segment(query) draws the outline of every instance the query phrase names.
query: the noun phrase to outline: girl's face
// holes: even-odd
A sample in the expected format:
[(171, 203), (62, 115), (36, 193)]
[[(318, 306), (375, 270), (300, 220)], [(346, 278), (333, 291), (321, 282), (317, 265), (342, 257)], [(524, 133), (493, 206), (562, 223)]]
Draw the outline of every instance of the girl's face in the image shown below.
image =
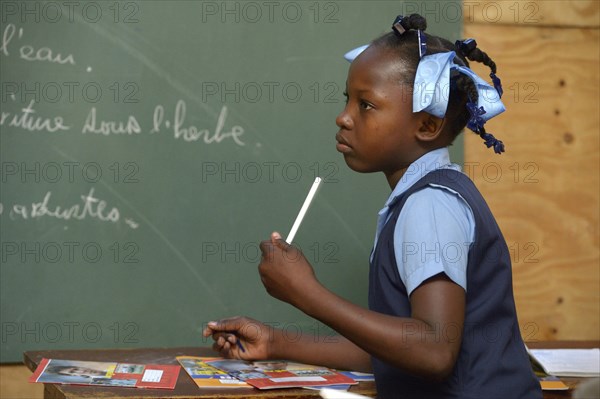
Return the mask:
[(75, 376), (89, 377), (94, 376), (105, 376), (107, 373), (107, 371), (97, 370), (85, 367), (72, 366), (74, 367), (69, 367), (62, 370), (60, 374), (64, 375)]
[(419, 114), (412, 113), (412, 87), (399, 81), (402, 76), (402, 64), (392, 55), (386, 53), (384, 49), (369, 47), (351, 65), (348, 75), (346, 91), (347, 101), (345, 108), (336, 119), (336, 124), (340, 129), (336, 136), (337, 150), (343, 154), (346, 162), (351, 169), (360, 172), (384, 172), (390, 184), (393, 188), (408, 166), (422, 154), (415, 135), (420, 126)]

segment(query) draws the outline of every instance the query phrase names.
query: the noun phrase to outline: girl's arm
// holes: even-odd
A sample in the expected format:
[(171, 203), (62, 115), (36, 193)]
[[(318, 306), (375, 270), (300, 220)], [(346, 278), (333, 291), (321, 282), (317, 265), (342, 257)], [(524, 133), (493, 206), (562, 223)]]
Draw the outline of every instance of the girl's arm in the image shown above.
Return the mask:
[(310, 265), (298, 249), (289, 245), (274, 232), (271, 241), (261, 242), (263, 256), (259, 269), (262, 281), (270, 295), (289, 303), (331, 327), (366, 352), (392, 365), (410, 373), (440, 381), (450, 375), (457, 359), (461, 344), (465, 309), (465, 291), (442, 274), (430, 278), (414, 290), (410, 298), (412, 311), (410, 318), (400, 318), (379, 313), (362, 308), (347, 301), (328, 290), (318, 282)]
[(295, 336), (291, 340), (283, 330), (273, 328), (253, 319), (242, 317), (236, 317), (215, 322), (209, 322), (204, 331), (204, 336), (212, 335), (215, 340), (213, 348), (224, 357), (231, 357), (250, 360), (269, 359), (284, 359), (309, 364), (315, 364), (334, 368), (367, 372), (371, 372), (371, 364), (370, 355), (347, 339), (341, 336), (316, 336), (309, 334), (302, 334), (299, 339)]

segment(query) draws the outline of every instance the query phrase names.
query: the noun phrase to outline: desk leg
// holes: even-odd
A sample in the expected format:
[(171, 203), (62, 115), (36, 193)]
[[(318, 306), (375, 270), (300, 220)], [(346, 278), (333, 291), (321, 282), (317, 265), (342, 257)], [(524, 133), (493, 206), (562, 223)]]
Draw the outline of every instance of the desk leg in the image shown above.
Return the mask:
[(66, 397), (58, 390), (54, 384), (44, 384), (44, 399), (66, 399)]

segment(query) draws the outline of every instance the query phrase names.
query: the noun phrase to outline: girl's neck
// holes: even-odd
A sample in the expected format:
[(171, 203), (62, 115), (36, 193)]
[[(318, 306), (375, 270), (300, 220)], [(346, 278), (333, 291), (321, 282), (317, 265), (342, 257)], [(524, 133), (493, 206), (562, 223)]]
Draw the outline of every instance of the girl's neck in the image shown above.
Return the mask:
[(431, 148), (422, 148), (418, 151), (413, 160), (397, 169), (392, 171), (384, 171), (385, 176), (392, 191), (393, 191), (400, 180), (404, 175), (410, 166), (412, 164), (426, 154), (431, 151), (444, 147), (439, 145), (437, 146), (431, 146)]
[(396, 186), (400, 180), (406, 172), (410, 164), (407, 166), (390, 173), (386, 172), (384, 172), (385, 175), (389, 185), (392, 191), (393, 191)]

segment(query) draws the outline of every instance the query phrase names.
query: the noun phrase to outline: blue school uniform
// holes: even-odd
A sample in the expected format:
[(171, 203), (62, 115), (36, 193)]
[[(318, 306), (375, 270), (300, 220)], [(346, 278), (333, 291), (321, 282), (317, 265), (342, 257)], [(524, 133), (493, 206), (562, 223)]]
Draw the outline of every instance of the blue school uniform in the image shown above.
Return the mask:
[[(435, 383), (406, 373), (376, 358), (372, 361), (379, 398), (427, 399), (431, 398), (490, 399), (542, 398), (539, 382), (533, 373), (520, 334), (512, 290), (512, 274), (509, 252), (501, 232), (485, 201), (470, 179), (449, 162), (446, 148), (430, 152), (420, 159), (418, 171), (399, 183), (380, 215), (369, 275), (369, 309), (398, 317), (411, 317), (410, 293), (429, 277), (443, 273), (466, 290), (465, 321), (460, 352), (451, 376), (443, 382)], [(440, 333), (451, 337), (456, 335), (456, 326), (441, 326)], [(402, 208), (410, 209), (418, 215), (407, 215)], [(411, 224), (406, 227), (399, 222)]]

